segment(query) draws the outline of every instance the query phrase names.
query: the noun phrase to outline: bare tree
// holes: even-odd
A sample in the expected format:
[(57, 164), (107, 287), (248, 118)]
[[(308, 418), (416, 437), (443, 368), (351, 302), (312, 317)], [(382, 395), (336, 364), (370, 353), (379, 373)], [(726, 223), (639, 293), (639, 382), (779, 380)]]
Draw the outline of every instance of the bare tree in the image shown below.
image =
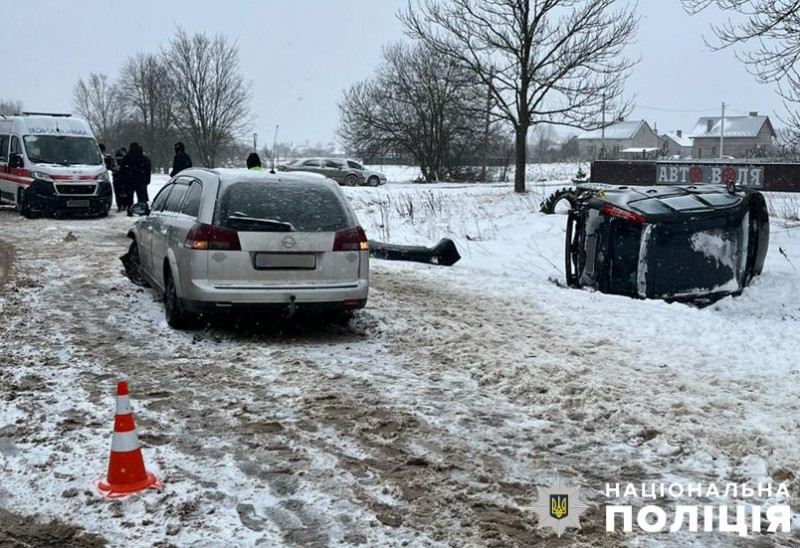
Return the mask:
[(105, 74), (90, 73), (88, 82), (80, 78), (73, 91), (73, 102), (75, 110), (88, 121), (99, 141), (113, 142), (119, 138), (120, 129), (125, 119), (124, 103), (120, 92), (117, 86), (111, 82)]
[(526, 139), (529, 128), (543, 122), (585, 129), (597, 128), (604, 101), (607, 109), (625, 112), (630, 107), (622, 101), (623, 85), (634, 62), (623, 56), (624, 47), (633, 38), (639, 22), (631, 7), (616, 8), (621, 2), (612, 0), (417, 0), (417, 10), (410, 5), (399, 16), (411, 37), (422, 41), (439, 54), (474, 72), (491, 91), (497, 116), (510, 122), (515, 129), (515, 192), (525, 192)]
[(13, 100), (0, 100), (0, 115), (19, 115), (22, 111), (23, 106), (21, 101)]
[(239, 70), (238, 47), (220, 34), (212, 38), (200, 33), (190, 36), (179, 28), (162, 54), (166, 64), (169, 68), (172, 84), (178, 108), (173, 111), (175, 123), (182, 134), (189, 135), (201, 164), (214, 168), (221, 146), (245, 132), (250, 122), (250, 85), (245, 82)]
[(168, 71), (159, 55), (140, 53), (127, 59), (122, 69), (120, 77), (120, 85), (123, 96), (133, 119), (137, 122), (139, 136), (136, 138), (148, 153), (154, 166), (168, 166), (172, 155), (172, 141), (175, 135), (174, 131), (173, 112), (176, 102)]
[(540, 163), (544, 163), (548, 161), (548, 153), (556, 146), (558, 136), (553, 126), (548, 124), (537, 124), (531, 132), (531, 138), (528, 147), (533, 149), (533, 154), (529, 155)]
[(752, 43), (756, 44), (755, 50), (735, 52), (738, 58), (747, 65), (748, 70), (761, 83), (776, 84), (779, 95), (783, 98), (788, 113), (783, 120), (791, 129), (791, 140), (795, 143), (800, 143), (800, 0), (681, 0), (686, 11), (692, 14), (698, 13), (712, 6), (741, 15), (736, 21), (729, 20), (712, 28), (717, 42), (706, 41), (711, 48), (717, 50)]
[(466, 158), (473, 155), (483, 138), (483, 112), (481, 96), (476, 93), (478, 81), (471, 73), (424, 47), (396, 44), (383, 48), (382, 61), (374, 79), (355, 84), (348, 89), (339, 105), (341, 121), (338, 134), (349, 151), (365, 157), (397, 153), (411, 156), (417, 161), (426, 180), (433, 181), (443, 176), (453, 177)]

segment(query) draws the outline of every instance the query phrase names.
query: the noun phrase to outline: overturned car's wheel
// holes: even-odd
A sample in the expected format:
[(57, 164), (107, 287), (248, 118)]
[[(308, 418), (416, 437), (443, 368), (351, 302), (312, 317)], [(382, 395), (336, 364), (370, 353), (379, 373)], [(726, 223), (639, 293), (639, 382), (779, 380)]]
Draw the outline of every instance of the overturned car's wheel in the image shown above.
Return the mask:
[(540, 203), (540, 212), (546, 214), (554, 214), (557, 208), (562, 201), (566, 201), (569, 205), (570, 209), (576, 208), (578, 204), (577, 192), (573, 189), (569, 188), (562, 188), (552, 193), (552, 194)]

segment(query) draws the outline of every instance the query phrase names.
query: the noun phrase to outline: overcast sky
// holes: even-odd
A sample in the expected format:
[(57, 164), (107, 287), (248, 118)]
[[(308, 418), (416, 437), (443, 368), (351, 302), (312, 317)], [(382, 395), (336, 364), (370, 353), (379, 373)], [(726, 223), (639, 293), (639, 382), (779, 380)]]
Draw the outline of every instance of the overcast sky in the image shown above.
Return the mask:
[[(371, 76), (379, 62), (381, 46), (403, 38), (403, 30), (395, 14), (406, 5), (405, 0), (205, 0), (184, 1), (142, 0), (0, 0), (3, 23), (0, 41), (0, 99), (21, 101), (27, 111), (72, 112), (72, 91), (79, 78), (102, 72), (115, 80), (126, 58), (140, 52), (154, 52), (166, 44), (179, 25), (189, 33), (224, 34), (238, 43), (242, 72), (252, 84), (254, 123), (253, 131), (258, 133), (259, 145), (271, 144), (276, 125), (280, 126), (277, 140), (313, 145), (334, 140), (338, 119), (338, 103), (346, 87)], [(745, 115), (751, 110), (771, 116), (774, 125), (781, 125), (775, 116), (783, 106), (771, 87), (757, 84), (731, 51), (711, 52), (703, 44), (702, 33), (710, 35), (709, 24), (713, 14), (691, 17), (684, 13), (678, 0), (640, 0), (641, 22), (637, 42), (630, 47), (630, 55), (641, 58), (628, 84), (629, 93), (635, 94), (637, 107), (628, 119), (645, 119), (661, 132), (679, 129), (690, 132), (699, 116), (719, 115), (723, 100), (728, 115)]]

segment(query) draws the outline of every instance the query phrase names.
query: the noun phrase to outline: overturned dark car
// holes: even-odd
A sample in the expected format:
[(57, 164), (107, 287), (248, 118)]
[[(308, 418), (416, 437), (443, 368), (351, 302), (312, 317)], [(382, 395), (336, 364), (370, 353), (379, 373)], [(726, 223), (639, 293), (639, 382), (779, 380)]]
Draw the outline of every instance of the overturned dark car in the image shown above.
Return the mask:
[(763, 194), (751, 189), (708, 184), (676, 186), (608, 186), (579, 185), (575, 193), (576, 199), (568, 214), (565, 255), (567, 284), (574, 287), (590, 287), (602, 292), (634, 297), (708, 303), (728, 295), (737, 295), (762, 271), (769, 241), (769, 218)]

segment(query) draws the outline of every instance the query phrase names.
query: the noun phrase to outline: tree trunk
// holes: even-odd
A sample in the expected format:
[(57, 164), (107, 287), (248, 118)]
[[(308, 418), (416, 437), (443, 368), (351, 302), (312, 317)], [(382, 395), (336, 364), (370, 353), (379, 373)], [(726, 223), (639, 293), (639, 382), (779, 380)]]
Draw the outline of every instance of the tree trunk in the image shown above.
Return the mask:
[(514, 191), (518, 193), (526, 193), (526, 188), (525, 172), (526, 170), (526, 139), (528, 130), (528, 126), (518, 125), (515, 128), (515, 168)]

